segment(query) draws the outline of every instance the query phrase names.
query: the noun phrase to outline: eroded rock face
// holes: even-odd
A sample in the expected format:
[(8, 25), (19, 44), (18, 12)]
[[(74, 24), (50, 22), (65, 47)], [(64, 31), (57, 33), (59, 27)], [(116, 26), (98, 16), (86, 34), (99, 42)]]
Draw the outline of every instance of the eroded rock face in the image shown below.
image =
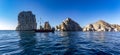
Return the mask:
[(113, 29), (111, 25), (111, 24), (108, 23), (102, 20), (100, 20), (97, 22), (84, 27), (83, 30), (84, 31), (113, 31)]
[(74, 21), (70, 18), (67, 18), (67, 19), (60, 24), (61, 25), (59, 25), (55, 27), (61, 31), (82, 31), (82, 29), (79, 25), (79, 24)]
[(112, 29), (113, 27), (114, 31), (120, 31), (120, 25), (116, 24), (112, 24)]
[(44, 30), (51, 30), (52, 29), (49, 23), (50, 22), (45, 22), (44, 26)]
[(18, 16), (18, 27), (17, 25), (16, 30), (21, 30), (19, 31), (26, 30), (32, 30), (37, 28), (37, 25), (35, 15), (31, 13), (33, 12), (30, 11), (22, 11), (24, 12), (20, 12)]
[(83, 28), (83, 31), (95, 31), (95, 30), (92, 24), (90, 24), (86, 26)]

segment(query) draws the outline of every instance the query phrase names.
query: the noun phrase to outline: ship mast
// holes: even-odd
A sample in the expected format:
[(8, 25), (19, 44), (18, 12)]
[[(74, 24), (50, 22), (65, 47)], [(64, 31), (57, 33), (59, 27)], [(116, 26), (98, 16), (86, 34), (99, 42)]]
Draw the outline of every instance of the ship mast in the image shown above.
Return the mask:
[(42, 29), (41, 22), (41, 17), (40, 20), (40, 29)]

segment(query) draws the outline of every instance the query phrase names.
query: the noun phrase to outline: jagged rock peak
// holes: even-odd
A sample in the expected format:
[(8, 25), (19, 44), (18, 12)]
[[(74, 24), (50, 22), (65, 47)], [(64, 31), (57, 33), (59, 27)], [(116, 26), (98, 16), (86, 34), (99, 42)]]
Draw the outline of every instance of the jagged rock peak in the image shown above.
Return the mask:
[(95, 23), (100, 24), (110, 24), (106, 22), (107, 21), (100, 20)]
[(74, 21), (70, 18), (65, 19), (60, 25), (59, 25), (55, 27), (61, 31), (82, 31), (82, 29), (77, 22)]
[(71, 21), (72, 19), (68, 17), (67, 19), (66, 17), (66, 21)]
[(69, 18), (67, 18), (62, 22), (73, 22), (77, 23), (75, 21), (68, 17)]

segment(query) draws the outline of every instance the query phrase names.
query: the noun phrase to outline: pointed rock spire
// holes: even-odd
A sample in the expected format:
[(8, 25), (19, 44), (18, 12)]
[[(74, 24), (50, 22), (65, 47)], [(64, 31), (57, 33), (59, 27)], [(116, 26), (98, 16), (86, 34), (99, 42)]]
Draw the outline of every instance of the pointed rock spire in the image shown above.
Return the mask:
[(79, 25), (79, 24), (74, 21), (70, 18), (68, 18), (62, 22), (58, 27), (57, 25), (57, 29), (59, 29), (61, 31), (82, 31), (82, 29)]
[(45, 22), (44, 26), (44, 30), (51, 30), (51, 26), (50, 26), (49, 22)]

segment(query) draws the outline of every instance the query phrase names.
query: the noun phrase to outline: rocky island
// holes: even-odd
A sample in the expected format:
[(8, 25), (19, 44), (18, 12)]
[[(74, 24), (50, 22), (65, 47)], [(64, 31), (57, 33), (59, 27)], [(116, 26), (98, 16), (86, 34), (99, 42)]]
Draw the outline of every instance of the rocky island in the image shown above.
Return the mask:
[(36, 18), (34, 14), (30, 11), (23, 11), (19, 13), (18, 18), (18, 27), (17, 25), (16, 30), (23, 31), (27, 31), (25, 30), (29, 31), (27, 30), (32, 30), (37, 28)]
[(83, 31), (120, 31), (120, 26), (118, 25), (113, 25), (106, 22), (102, 20), (100, 20), (92, 24), (86, 25), (83, 29)]
[(54, 29), (50, 27), (52, 26), (48, 23), (50, 22), (46, 22), (45, 21), (44, 26), (41, 26), (40, 24), (40, 29), (37, 29), (37, 24), (35, 15), (30, 11), (23, 11), (19, 13), (18, 18), (18, 24), (16, 28), (17, 31), (35, 31), (42, 32), (40, 31), (45, 32), (52, 31)]
[(40, 30), (52, 30), (52, 28), (48, 21), (44, 23), (44, 26), (41, 26), (40, 24)]
[(79, 24), (74, 21), (70, 18), (67, 18), (67, 19), (63, 21), (60, 25), (56, 26), (56, 29), (62, 31), (82, 31), (82, 29)]

